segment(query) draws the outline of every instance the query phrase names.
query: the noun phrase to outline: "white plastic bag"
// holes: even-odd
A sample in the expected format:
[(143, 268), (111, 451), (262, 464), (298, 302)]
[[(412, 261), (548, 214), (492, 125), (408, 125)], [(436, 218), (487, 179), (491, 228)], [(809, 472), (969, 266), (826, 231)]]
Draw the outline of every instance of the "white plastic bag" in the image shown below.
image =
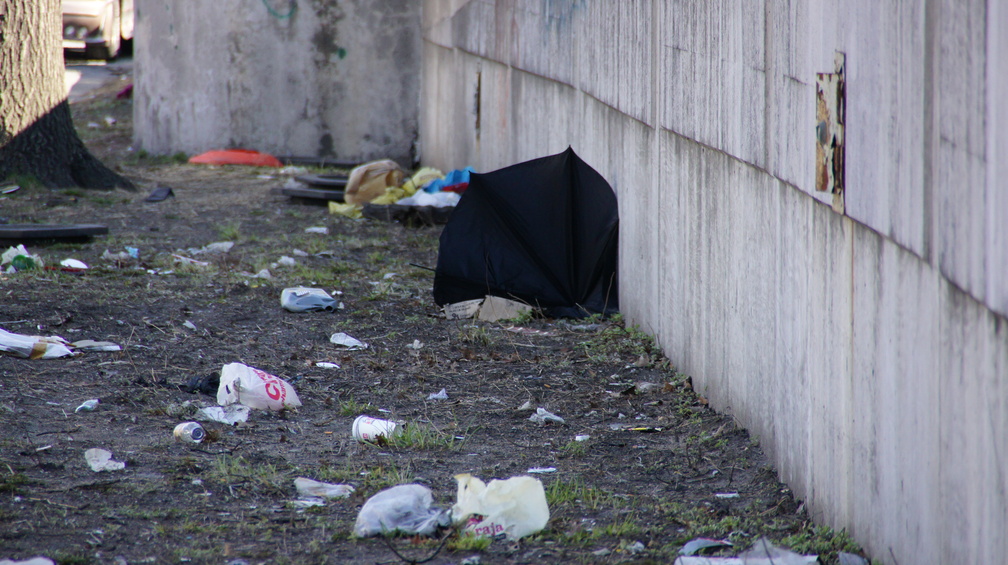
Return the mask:
[(429, 488), (416, 484), (408, 484), (393, 487), (379, 492), (366, 501), (359, 514), (354, 527), (354, 535), (358, 537), (368, 537), (382, 533), (397, 531), (409, 534), (432, 535), (438, 527), (450, 525), (450, 518), (447, 511), (433, 506), (433, 497)]
[(35, 359), (48, 359), (75, 355), (67, 346), (67, 342), (63, 338), (56, 336), (45, 337), (16, 334), (0, 329), (0, 352), (8, 352), (20, 357)]
[(331, 498), (348, 498), (355, 490), (351, 485), (325, 483), (302, 477), (297, 477), (294, 481), (295, 486), (299, 495), (308, 497)]
[(217, 397), (218, 404), (222, 406), (238, 403), (256, 409), (266, 409), (278, 411), (286, 407), (290, 408), (302, 406), (295, 389), (287, 382), (280, 378), (265, 372), (240, 363), (231, 363), (222, 368)]
[[(452, 519), (456, 524), (469, 520), (466, 530), (478, 535), (496, 536), (503, 533), (509, 539), (514, 540), (541, 531), (547, 524), (550, 514), (542, 483), (537, 479), (527, 476), (518, 476), (503, 480), (491, 480), (489, 484), (469, 474), (461, 474), (454, 476), (458, 483), (457, 501), (452, 510)], [(478, 516), (483, 519), (469, 519)]]

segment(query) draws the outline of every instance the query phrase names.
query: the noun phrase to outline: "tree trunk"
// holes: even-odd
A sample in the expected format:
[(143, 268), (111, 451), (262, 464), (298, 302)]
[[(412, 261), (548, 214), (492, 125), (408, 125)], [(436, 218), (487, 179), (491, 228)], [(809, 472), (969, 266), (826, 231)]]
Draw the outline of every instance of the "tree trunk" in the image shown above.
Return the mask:
[(61, 17), (60, 0), (0, 0), (0, 181), (12, 175), (29, 175), (50, 188), (74, 187), (111, 189), (119, 187), (133, 189), (132, 183), (106, 167), (88, 151), (74, 129), (65, 89), (61, 36)]

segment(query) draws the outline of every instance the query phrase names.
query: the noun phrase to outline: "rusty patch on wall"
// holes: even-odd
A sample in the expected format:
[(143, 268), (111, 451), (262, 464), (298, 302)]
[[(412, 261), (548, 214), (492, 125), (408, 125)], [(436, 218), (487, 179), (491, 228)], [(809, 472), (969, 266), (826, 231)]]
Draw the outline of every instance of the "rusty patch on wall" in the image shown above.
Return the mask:
[(844, 213), (844, 181), (845, 173), (844, 150), (845, 106), (845, 54), (837, 52), (835, 58), (835, 71), (831, 73), (817, 73), (816, 90), (817, 101), (816, 132), (816, 190), (833, 193), (833, 209), (840, 213)]

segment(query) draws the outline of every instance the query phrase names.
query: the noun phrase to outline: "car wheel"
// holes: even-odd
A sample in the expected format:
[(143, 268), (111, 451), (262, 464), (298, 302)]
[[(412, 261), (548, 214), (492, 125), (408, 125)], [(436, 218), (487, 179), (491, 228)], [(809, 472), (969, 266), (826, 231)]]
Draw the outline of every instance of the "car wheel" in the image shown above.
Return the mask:
[(104, 42), (98, 45), (89, 45), (87, 48), (87, 57), (92, 58), (111, 60), (115, 59), (119, 52), (121, 44), (121, 18), (118, 2), (112, 2), (109, 6), (103, 19), (102, 34)]

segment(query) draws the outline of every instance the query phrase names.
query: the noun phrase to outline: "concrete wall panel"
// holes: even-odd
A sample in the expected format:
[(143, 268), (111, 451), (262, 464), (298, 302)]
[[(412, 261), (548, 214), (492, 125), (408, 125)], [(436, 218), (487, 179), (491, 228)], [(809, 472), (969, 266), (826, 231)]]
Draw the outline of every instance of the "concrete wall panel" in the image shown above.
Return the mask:
[[(817, 518), (850, 532), (878, 560), (888, 563), (996, 562), (1007, 553), (1003, 536), (1008, 513), (1004, 447), (1008, 430), (1008, 282), (1008, 160), (989, 158), (1008, 148), (1008, 63), (988, 55), (1007, 44), (1008, 11), (995, 3), (832, 3), (808, 1), (591, 3), (530, 1), (452, 4), (453, 14), (480, 9), (496, 46), (481, 53), (441, 43), (444, 32), (429, 40), (427, 81), (483, 70), (480, 139), (429, 131), (438, 118), (465, 114), (465, 95), (424, 99), (424, 133), (443, 141), (435, 152), (438, 167), (459, 155), (484, 170), (559, 151), (569, 145), (613, 184), (619, 197), (621, 308), (628, 321), (655, 335), (670, 359), (718, 409), (732, 413), (762, 442), (783, 477)], [(847, 210), (838, 215), (814, 186), (815, 72), (832, 72), (835, 52), (847, 54)], [(600, 32), (623, 35), (606, 46), (590, 43)]]
[(421, 48), (420, 5), (406, 0), (379, 2), (371, 0), (301, 3), (288, 15), (287, 10), (271, 13), (264, 4), (224, 3), (201, 0), (182, 2), (151, 0), (137, 3), (135, 122), (134, 135), (137, 147), (158, 154), (241, 147), (276, 153), (358, 160), (389, 157), (410, 164), (418, 128)]

